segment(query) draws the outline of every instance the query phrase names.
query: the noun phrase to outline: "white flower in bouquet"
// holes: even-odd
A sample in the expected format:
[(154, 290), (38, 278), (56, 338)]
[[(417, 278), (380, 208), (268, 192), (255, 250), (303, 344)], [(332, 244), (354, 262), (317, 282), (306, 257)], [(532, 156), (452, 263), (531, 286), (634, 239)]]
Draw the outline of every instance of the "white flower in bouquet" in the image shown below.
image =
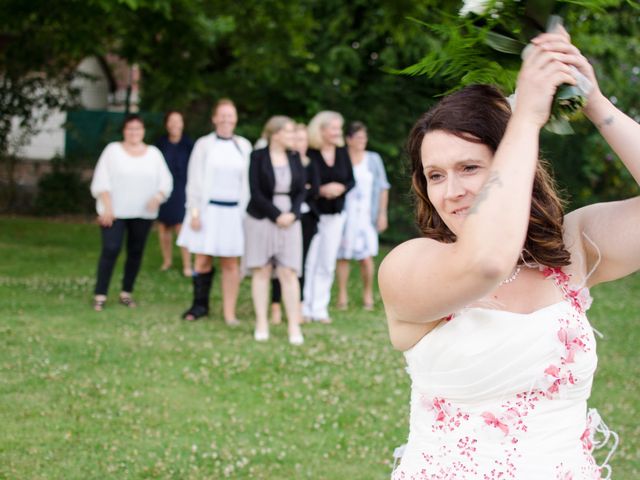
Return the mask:
[[(534, 37), (543, 31), (552, 32), (562, 24), (562, 18), (553, 14), (567, 5), (574, 4), (594, 12), (600, 12), (612, 5), (627, 3), (633, 0), (458, 0), (451, 8), (459, 7), (457, 16), (444, 15), (445, 23), (426, 25), (444, 38), (442, 47), (431, 51), (419, 62), (401, 71), (405, 75), (426, 75), (432, 78), (439, 76), (461, 87), (473, 83), (488, 83), (501, 86), (505, 91), (513, 91), (522, 60), (532, 48), (528, 45)], [(549, 131), (560, 134), (573, 133), (569, 123), (578, 117), (593, 87), (588, 79), (576, 68), (572, 66), (572, 74), (576, 80), (576, 85), (563, 84), (558, 88), (554, 97), (549, 121), (545, 127)], [(511, 102), (513, 110), (515, 103), (515, 96)]]
[(471, 13), (481, 15), (485, 13), (491, 0), (465, 0), (461, 9), (459, 13), (460, 16), (465, 16)]

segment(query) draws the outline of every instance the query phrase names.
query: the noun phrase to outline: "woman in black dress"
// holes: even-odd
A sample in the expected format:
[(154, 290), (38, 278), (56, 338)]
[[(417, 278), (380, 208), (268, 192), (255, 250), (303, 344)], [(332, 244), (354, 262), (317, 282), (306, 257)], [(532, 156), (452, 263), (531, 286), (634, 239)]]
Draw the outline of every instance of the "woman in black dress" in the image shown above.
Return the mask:
[[(158, 227), (159, 239), (163, 260), (161, 270), (166, 271), (171, 267), (172, 261), (173, 233), (179, 234), (185, 214), (185, 192), (188, 162), (194, 142), (187, 136), (183, 134), (184, 122), (182, 114), (177, 111), (169, 111), (165, 116), (165, 127), (168, 133), (160, 138), (156, 145), (162, 153), (173, 177), (174, 188), (170, 197), (160, 208), (158, 216)], [(185, 277), (192, 277), (192, 271), (190, 254), (186, 248), (181, 247), (183, 273)]]

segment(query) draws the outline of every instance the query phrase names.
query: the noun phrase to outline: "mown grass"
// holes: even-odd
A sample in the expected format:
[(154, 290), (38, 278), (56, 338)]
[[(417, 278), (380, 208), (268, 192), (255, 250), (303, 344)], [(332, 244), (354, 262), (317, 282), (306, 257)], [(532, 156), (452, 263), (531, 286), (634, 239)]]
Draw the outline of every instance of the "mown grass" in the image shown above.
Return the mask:
[[(262, 479), (387, 479), (394, 447), (404, 442), (407, 434), (409, 385), (402, 356), (390, 348), (380, 301), (372, 314), (358, 308), (358, 279), (353, 275), (351, 286), (352, 306), (347, 312), (333, 312), (334, 324), (305, 326), (305, 346), (293, 349), (286, 340), (286, 326), (273, 327), (271, 341), (260, 345), (252, 340), (252, 312), (248, 279), (243, 282), (239, 304), (240, 328), (227, 328), (221, 320), (219, 283), (214, 286), (214, 313), (208, 320), (188, 324), (178, 319), (191, 297), (190, 283), (175, 270), (159, 273), (160, 260), (156, 238), (151, 236), (135, 294), (141, 307), (130, 311), (112, 301), (100, 315), (89, 308), (99, 245), (98, 228), (87, 223), (6, 217), (0, 219), (0, 478), (14, 479), (231, 478)], [(606, 337), (599, 345), (600, 364), (591, 402), (621, 436), (621, 445), (612, 463), (615, 479), (637, 478), (640, 471), (640, 450), (638, 410), (640, 275), (595, 289), (590, 319)], [(118, 291), (121, 262), (112, 282), (112, 299)]]

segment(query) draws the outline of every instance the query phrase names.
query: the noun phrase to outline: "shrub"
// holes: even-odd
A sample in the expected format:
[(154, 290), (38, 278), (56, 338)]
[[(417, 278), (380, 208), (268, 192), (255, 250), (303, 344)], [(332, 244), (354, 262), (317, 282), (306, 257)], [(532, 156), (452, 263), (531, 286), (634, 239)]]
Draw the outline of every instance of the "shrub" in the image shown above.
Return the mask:
[(60, 169), (55, 169), (50, 173), (45, 175), (39, 180), (38, 187), (38, 192), (35, 205), (35, 214), (42, 215), (77, 214), (91, 213), (94, 208), (94, 202), (90, 194), (88, 182), (83, 180), (78, 172)]

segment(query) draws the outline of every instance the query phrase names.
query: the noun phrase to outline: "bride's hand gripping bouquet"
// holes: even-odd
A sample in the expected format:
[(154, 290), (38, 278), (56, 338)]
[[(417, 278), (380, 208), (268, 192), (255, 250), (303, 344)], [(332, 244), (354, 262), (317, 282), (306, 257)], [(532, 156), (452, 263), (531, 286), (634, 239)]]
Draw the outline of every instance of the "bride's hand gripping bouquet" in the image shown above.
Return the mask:
[[(449, 23), (445, 25), (424, 24), (444, 40), (441, 48), (433, 50), (417, 64), (400, 71), (407, 74), (425, 74), (431, 78), (439, 76), (457, 83), (450, 91), (474, 83), (491, 83), (499, 86), (506, 92), (513, 92), (521, 62), (531, 48), (531, 41), (542, 33), (565, 32), (562, 25), (562, 18), (554, 14), (559, 8), (570, 4), (592, 10), (601, 10), (616, 0), (465, 0), (455, 16), (449, 16)], [(575, 85), (563, 84), (557, 89), (552, 105), (549, 120), (545, 128), (553, 133), (562, 134), (573, 133), (568, 121), (578, 117), (593, 88), (593, 83), (576, 68), (572, 66), (572, 74), (575, 79)], [(512, 101), (517, 101), (517, 95), (512, 95)]]
[[(574, 131), (568, 123), (578, 116), (587, 102), (589, 96), (593, 89), (593, 83), (574, 66), (570, 66), (571, 74), (575, 80), (575, 84), (562, 84), (557, 88), (551, 108), (549, 119), (545, 127), (548, 131), (558, 134), (570, 134)], [(547, 25), (546, 33), (567, 33), (562, 24), (562, 18), (555, 15), (550, 15)], [(523, 62), (531, 51), (533, 44), (529, 42), (522, 51), (521, 55)], [(515, 103), (517, 92), (513, 94), (512, 103)]]

